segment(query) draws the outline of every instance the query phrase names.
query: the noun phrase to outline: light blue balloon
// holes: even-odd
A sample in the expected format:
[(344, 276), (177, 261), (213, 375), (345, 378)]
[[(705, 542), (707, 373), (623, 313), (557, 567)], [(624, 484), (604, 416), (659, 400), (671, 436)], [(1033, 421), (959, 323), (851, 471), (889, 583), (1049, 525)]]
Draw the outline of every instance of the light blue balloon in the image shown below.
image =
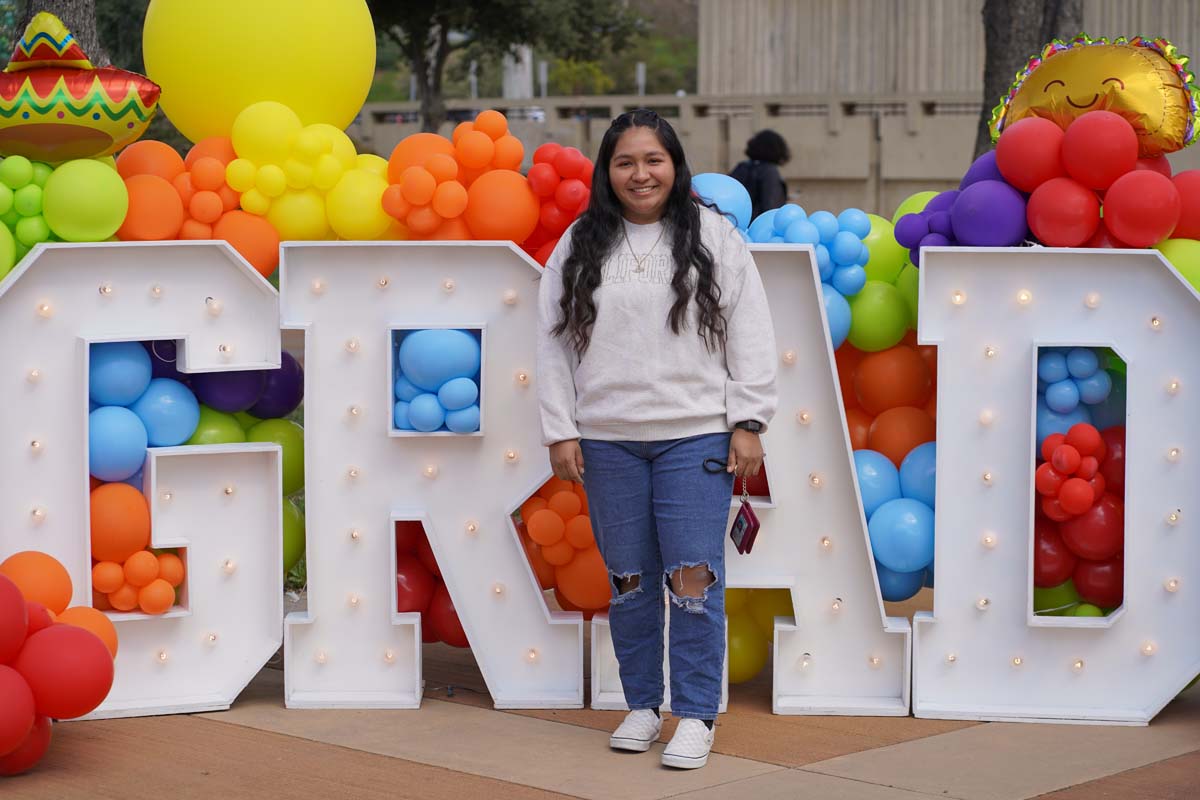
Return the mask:
[(399, 400), (410, 402), (415, 397), (424, 392), (421, 388), (416, 386), (402, 374), (398, 374), (395, 381), (394, 388), (395, 397)]
[(456, 433), (472, 433), (479, 430), (480, 424), (480, 409), (478, 405), (472, 405), (462, 409), (448, 412), (445, 417), (445, 423), (448, 429)]
[(1039, 355), (1037, 373), (1039, 378), (1048, 384), (1052, 384), (1059, 381), (1066, 380), (1069, 376), (1065, 355), (1060, 352), (1043, 350)]
[(776, 234), (783, 236), (788, 227), (796, 221), (807, 219), (807, 216), (803, 208), (798, 205), (789, 203), (784, 205), (777, 210), (777, 214), (774, 218), (774, 230)]
[(810, 221), (801, 218), (793, 222), (784, 230), (783, 235), (785, 241), (794, 244), (809, 244), (816, 245), (820, 243), (820, 232)]
[(199, 403), (190, 389), (178, 381), (167, 378), (156, 378), (151, 380), (146, 390), (130, 408), (145, 426), (149, 446), (155, 447), (181, 445), (194, 434), (200, 418)]
[(1041, 445), (1045, 438), (1054, 433), (1061, 433), (1065, 435), (1072, 425), (1080, 423), (1092, 423), (1093, 419), (1088, 406), (1080, 405), (1067, 414), (1060, 414), (1055, 412), (1048, 407), (1044, 397), (1038, 396), (1036, 407), (1036, 431), (1038, 452), (1040, 452)]
[(410, 402), (408, 410), (409, 421), (415, 430), (429, 432), (439, 429), (445, 421), (445, 410), (438, 401), (437, 396), (429, 392), (418, 396)]
[(768, 243), (786, 243), (786, 240), (782, 236), (776, 235), (772, 235), (768, 241)]
[(899, 476), (901, 494), (905, 497), (918, 500), (931, 508), (935, 508), (936, 442), (927, 442), (912, 449), (901, 462)]
[(1077, 347), (1069, 350), (1066, 355), (1066, 363), (1069, 374), (1076, 379), (1086, 378), (1094, 374), (1099, 368), (1099, 359), (1096, 353), (1089, 348)]
[(717, 207), (720, 212), (726, 215), (737, 228), (748, 228), (751, 222), (752, 208), (752, 200), (745, 186), (735, 178), (721, 173), (703, 173), (692, 176), (692, 190), (703, 200)]
[(844, 296), (828, 284), (822, 283), (821, 285), (831, 343), (834, 350), (842, 345), (849, 333), (851, 322), (851, 311), (848, 303)]
[(93, 343), (90, 348), (89, 383), (89, 398), (102, 406), (127, 406), (134, 402), (146, 389), (152, 377), (150, 356), (144, 347), (138, 342)]
[(852, 296), (858, 294), (865, 285), (867, 277), (864, 267), (853, 264), (848, 266), (838, 266), (832, 271), (831, 282), (832, 286), (845, 296)]
[(831, 256), (837, 265), (850, 265), (857, 261), (862, 252), (863, 246), (861, 239), (852, 233), (845, 231), (839, 231), (833, 239), (832, 243), (829, 247)]
[(926, 570), (919, 570), (915, 572), (903, 573), (891, 570), (884, 566), (876, 560), (875, 565), (881, 594), (884, 601), (897, 602), (908, 600), (920, 591), (924, 583)]
[(832, 276), (835, 266), (827, 248), (822, 244), (817, 244), (814, 248), (815, 256), (820, 277), (823, 282), (829, 282)]
[(1071, 412), (1080, 404), (1080, 392), (1074, 380), (1068, 378), (1056, 382), (1050, 383), (1045, 392), (1045, 402), (1050, 409), (1059, 414), (1067, 414)]
[(435, 392), (448, 380), (459, 377), (472, 377), (480, 370), (481, 350), (479, 341), (468, 331), (453, 329), (423, 329), (410, 332), (401, 344), (399, 351), (399, 362), (403, 375), (413, 384), (429, 392)]
[(1109, 373), (1105, 372), (1110, 375), (1111, 389), (1107, 398), (1102, 402), (1093, 406), (1087, 406), (1081, 405), (1080, 409), (1090, 409), (1093, 424), (1099, 429), (1104, 430), (1115, 425), (1126, 425), (1126, 393), (1127, 389), (1126, 376), (1120, 373)]
[(123, 482), (133, 487), (139, 491), (143, 491), (144, 487), (144, 467), (128, 478), (121, 482)]
[(871, 228), (870, 219), (864, 211), (856, 208), (847, 208), (838, 215), (837, 219), (840, 231), (848, 231), (861, 240), (869, 235)]
[(922, 570), (932, 562), (934, 553), (934, 515), (932, 509), (920, 501), (899, 497), (880, 506), (871, 517), (868, 527), (874, 557), (884, 566), (896, 572), (916, 572)]
[(864, 267), (869, 264), (870, 255), (870, 251), (866, 244), (860, 242), (860, 253), (854, 262), (857, 264)]
[(111, 482), (123, 481), (137, 473), (145, 462), (148, 439), (145, 427), (136, 414), (127, 408), (119, 406), (101, 406), (89, 414), (89, 473), (102, 481)]
[(1078, 389), (1081, 402), (1091, 405), (1095, 405), (1101, 403), (1108, 398), (1112, 388), (1112, 380), (1108, 372), (1104, 370), (1098, 370), (1091, 375), (1074, 381)]
[(410, 403), (407, 401), (399, 400), (394, 404), (393, 423), (395, 428), (399, 430), (415, 430), (409, 419), (409, 409)]
[(815, 225), (820, 233), (820, 239), (821, 243), (828, 245), (832, 243), (839, 230), (837, 219), (831, 212), (823, 211), (817, 211), (809, 215), (809, 221)]
[(877, 451), (863, 449), (854, 451), (853, 455), (864, 512), (868, 520), (882, 504), (901, 497), (900, 475), (891, 460)]
[(464, 409), (473, 404), (479, 396), (479, 389), (475, 381), (470, 378), (455, 378), (442, 385), (437, 393), (438, 400), (446, 411), (455, 411)]
[(779, 209), (771, 209), (761, 214), (753, 220), (749, 227), (748, 232), (752, 241), (759, 243), (764, 243), (769, 241), (774, 232), (774, 221)]
[(737, 232), (742, 238), (745, 243), (754, 243), (754, 240), (751, 238), (747, 229), (739, 228), (738, 227)]

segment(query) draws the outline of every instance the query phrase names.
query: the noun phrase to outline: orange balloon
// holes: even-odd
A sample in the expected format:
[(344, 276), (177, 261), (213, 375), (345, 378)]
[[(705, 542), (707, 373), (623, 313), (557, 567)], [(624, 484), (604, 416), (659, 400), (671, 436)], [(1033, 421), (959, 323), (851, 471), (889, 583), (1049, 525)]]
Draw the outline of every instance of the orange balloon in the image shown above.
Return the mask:
[(173, 587), (178, 587), (183, 583), (185, 576), (185, 565), (181, 558), (173, 553), (158, 553), (157, 557), (159, 568), (158, 576), (165, 580)]
[(432, 199), (437, 186), (437, 182), (433, 174), (423, 167), (413, 166), (405, 170), (399, 181), (404, 199), (414, 206), (420, 206), (427, 205)]
[(519, 508), (522, 521), (528, 522), (529, 518), (537, 511), (548, 507), (548, 501), (544, 498), (536, 495), (526, 500)]
[(496, 140), (494, 153), (491, 163), (492, 167), (498, 169), (517, 170), (522, 165), (524, 154), (524, 146), (518, 138), (511, 135), (506, 135)]
[(111, 561), (123, 564), (130, 555), (149, 546), (150, 535), (150, 515), (146, 499), (138, 490), (124, 483), (117, 482), (104, 484), (91, 492), (90, 501), (92, 557), (99, 561)]
[(572, 483), (573, 489), (580, 498), (582, 505), (580, 514), (589, 514), (589, 505), (585, 488), (582, 484)]
[(459, 169), (458, 164), (451, 155), (438, 153), (430, 157), (422, 166), (433, 175), (439, 184), (444, 182), (453, 180), (457, 177)]
[(224, 207), (219, 195), (215, 191), (203, 190), (198, 190), (190, 200), (188, 208), (191, 217), (202, 223), (209, 224), (215, 223), (224, 211)]
[(577, 553), (569, 563), (557, 567), (555, 571), (558, 588), (569, 602), (581, 608), (588, 609), (599, 609), (607, 605), (611, 597), (611, 592), (607, 569), (597, 548), (592, 547)]
[(595, 540), (591, 522), (588, 516), (581, 514), (567, 521), (565, 531), (565, 539), (577, 550), (583, 550), (595, 545)]
[(92, 581), (94, 590), (106, 594), (117, 590), (125, 581), (123, 568), (121, 564), (111, 561), (99, 561), (92, 567)]
[(131, 555), (124, 564), (125, 583), (138, 588), (143, 587), (158, 578), (159, 567), (157, 559), (153, 553), (147, 550), (142, 550)]
[(70, 577), (65, 567), (53, 557), (43, 552), (30, 550), (15, 553), (0, 564), (0, 575), (4, 575), (13, 581), (27, 602), (39, 602), (54, 614), (61, 613), (69, 605), (73, 590)]
[(902, 406), (920, 407), (926, 403), (932, 393), (932, 378), (924, 360), (915, 349), (901, 344), (888, 349), (868, 354), (860, 361), (854, 373), (854, 390), (859, 404), (868, 414), (877, 415), (887, 409)]
[(568, 489), (555, 493), (549, 500), (549, 509), (557, 513), (565, 523), (580, 514), (582, 503), (573, 490)]
[(551, 477), (539, 488), (536, 494), (548, 501), (557, 493), (561, 491), (572, 490), (575, 484), (571, 481), (555, 477)]
[(530, 540), (525, 540), (523, 544), (527, 558), (542, 590), (550, 589), (554, 586), (555, 576), (553, 565), (549, 564), (542, 556), (538, 545)]
[(851, 408), (845, 410), (851, 446), (853, 450), (866, 449), (868, 445), (868, 434), (873, 418), (860, 408)]
[(491, 162), (495, 152), (495, 142), (486, 134), (477, 130), (473, 130), (464, 133), (454, 145), (456, 160), (463, 166), (469, 169), (479, 169), (485, 167)]
[(470, 230), (461, 216), (445, 219), (433, 233), (428, 238), (432, 240), (459, 241), (465, 241), (472, 240), (473, 237)]
[(468, 205), (463, 217), (477, 240), (511, 240), (519, 243), (524, 241), (538, 225), (540, 206), (526, 179), (518, 172), (506, 170), (493, 170), (480, 176), (468, 189)]
[(855, 370), (865, 354), (848, 343), (845, 343), (835, 351), (835, 361), (840, 389), (842, 395), (843, 407), (848, 408), (857, 407), (857, 399), (855, 395), (853, 382)]
[(937, 402), (936, 393), (930, 397), (929, 401), (925, 404), (924, 409), (929, 416), (936, 421)]
[(240, 194), (231, 188), (226, 183), (218, 188), (217, 193), (222, 202), (223, 208), (226, 212), (239, 209), (240, 205)]
[(453, 144), (456, 144), (464, 133), (475, 130), (474, 123), (470, 121), (465, 121), (458, 124), (453, 131), (451, 139)]
[(135, 142), (124, 149), (115, 159), (117, 170), (122, 179), (144, 174), (157, 175), (169, 182), (186, 169), (184, 161), (175, 150), (163, 142), (145, 139)]
[(239, 210), (225, 212), (212, 228), (213, 237), (229, 242), (263, 277), (268, 277), (278, 268), (280, 240), (278, 231), (264, 218)]
[(562, 610), (580, 612), (583, 616), (584, 620), (590, 621), (598, 611), (604, 611), (608, 609), (608, 604), (598, 609), (583, 609), (570, 602), (559, 588), (555, 588), (554, 593), (555, 600)]
[(100, 611), (114, 610), (110, 602), (109, 602), (107, 594), (99, 592), (93, 589), (92, 596), (92, 607)]
[(576, 551), (565, 539), (561, 539), (553, 544), (548, 546), (542, 546), (541, 553), (544, 559), (550, 564), (559, 567), (570, 563), (575, 556)]
[(116, 235), (120, 239), (126, 241), (152, 241), (174, 239), (185, 219), (183, 204), (178, 193), (171, 183), (156, 175), (135, 175), (125, 180), (129, 201), (125, 218)]
[(491, 109), (479, 112), (474, 121), (474, 130), (482, 132), (494, 140), (498, 140), (508, 133), (507, 119), (501, 112)]
[(388, 186), (384, 192), (381, 199), (383, 211), (398, 220), (403, 220), (412, 211), (412, 204), (404, 199), (401, 184), (395, 183)]
[(184, 207), (188, 204), (196, 192), (196, 188), (193, 183), (190, 173), (184, 172), (176, 176), (172, 181), (172, 185), (182, 201)]
[(225, 165), (216, 158), (204, 157), (195, 160), (191, 165), (190, 170), (193, 184), (198, 190), (216, 191), (225, 184)]
[(108, 600), (114, 610), (127, 612), (137, 608), (138, 602), (138, 589), (127, 584), (123, 584), (117, 591), (108, 594)]
[(180, 229), (178, 237), (181, 240), (210, 240), (214, 238), (213, 235), (212, 225), (193, 219), (186, 219)]
[(64, 610), (57, 618), (58, 623), (70, 625), (84, 629), (96, 635), (105, 645), (114, 659), (117, 655), (118, 649), (118, 638), (116, 628), (104, 613), (92, 607), (76, 606)]
[(399, 183), (403, 172), (411, 166), (423, 165), (432, 156), (438, 154), (454, 155), (454, 146), (452, 142), (439, 135), (431, 133), (416, 133), (406, 137), (397, 144), (390, 155), (388, 165), (388, 183)]
[(473, 169), (466, 168), (460, 165), (460, 169), (457, 179), (465, 186), (469, 188), (480, 176), (490, 171), (486, 166), (481, 168)]
[(465, 211), (468, 201), (468, 194), (466, 188), (455, 179), (438, 184), (433, 195), (431, 204), (434, 211), (443, 218), (455, 218), (459, 216)]
[(917, 351), (925, 363), (930, 372), (932, 382), (936, 388), (937, 376), (937, 347), (932, 345), (921, 345), (917, 347)]
[(162, 614), (170, 610), (175, 601), (175, 592), (173, 587), (166, 581), (160, 578), (154, 580), (139, 590), (137, 596), (137, 604), (144, 613), (155, 615)]
[(216, 158), (222, 165), (226, 165), (237, 157), (230, 137), (209, 137), (198, 142), (189, 150), (185, 158), (185, 166), (190, 169), (197, 160), (203, 158)]
[(565, 524), (561, 516), (548, 508), (534, 512), (526, 522), (527, 529), (532, 540), (543, 547), (553, 545), (563, 539), (565, 532)]
[(870, 427), (868, 437), (868, 447), (885, 455), (898, 467), (906, 455), (917, 446), (935, 439), (936, 430), (934, 421), (927, 412), (921, 409), (908, 406), (903, 406), (886, 410), (876, 417)]
[(428, 237), (442, 224), (443, 220), (441, 216), (429, 206), (420, 206), (412, 210), (405, 219), (405, 223), (411, 233), (417, 237)]

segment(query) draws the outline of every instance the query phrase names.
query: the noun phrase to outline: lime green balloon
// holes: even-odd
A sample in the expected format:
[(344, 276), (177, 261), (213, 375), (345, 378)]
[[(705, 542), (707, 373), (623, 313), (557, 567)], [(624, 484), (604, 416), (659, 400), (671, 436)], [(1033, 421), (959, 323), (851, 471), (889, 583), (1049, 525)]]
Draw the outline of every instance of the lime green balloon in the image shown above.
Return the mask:
[(305, 531), (305, 516), (294, 502), (285, 498), (282, 505), (283, 515), (283, 570), (285, 574), (290, 572), (304, 554), (306, 546)]
[(205, 405), (200, 405), (200, 411), (199, 422), (193, 435), (187, 440), (186, 445), (201, 445), (241, 443), (246, 441), (246, 432), (233, 415), (213, 409)]
[(261, 419), (253, 416), (244, 411), (236, 412), (232, 415), (243, 429), (247, 431), (262, 421)]
[(0, 278), (7, 274), (13, 267), (17, 261), (17, 244), (12, 234), (7, 227), (0, 225)]
[(13, 190), (19, 189), (31, 182), (34, 174), (32, 162), (23, 156), (14, 155), (3, 159), (0, 163), (0, 181)]
[[(46, 182), (53, 171), (53, 167), (47, 163), (41, 162), (32, 162), (32, 180), (33, 184), (44, 188)], [(112, 161), (113, 167), (115, 170), (115, 161)]]
[(247, 431), (245, 439), (249, 442), (273, 442), (282, 446), (282, 465), (283, 495), (291, 495), (304, 486), (304, 445), (303, 428), (296, 423), (283, 419), (268, 419), (259, 423)]
[(911, 264), (906, 263), (895, 281), (895, 285), (903, 298), (909, 313), (909, 327), (916, 330), (918, 320), (919, 286), (919, 270)]
[[(0, 221), (12, 230), (16, 225), (22, 218), (15, 208), (12, 207), (10, 202), (10, 207), (5, 211), (0, 214)], [(11, 198), (11, 190), (9, 190)]]
[(15, 195), (13, 191), (5, 185), (0, 182), (0, 215), (4, 215), (13, 210)]
[(47, 180), (43, 195), (43, 213), (50, 228), (66, 242), (94, 242), (103, 241), (114, 234), (124, 221), (128, 206), (128, 194), (124, 183), (119, 174), (102, 163), (91, 159), (80, 159), (66, 162), (57, 168)]
[(1070, 610), (1064, 615), (1079, 617), (1102, 617), (1106, 616), (1106, 612), (1099, 607), (1088, 603), (1081, 603)]
[(891, 220), (893, 225), (897, 223), (899, 219), (907, 214), (914, 213), (918, 213), (923, 210), (930, 200), (937, 196), (938, 192), (934, 191), (924, 191), (911, 195), (901, 202)]
[(31, 183), (13, 192), (13, 207), (24, 217), (40, 215), (42, 211), (42, 199), (43, 191), (40, 186)]
[(1058, 616), (1064, 615), (1080, 603), (1080, 598), (1071, 579), (1062, 584), (1048, 588), (1034, 587), (1033, 593), (1034, 607), (1035, 612)]
[(903, 296), (895, 286), (879, 281), (868, 281), (860, 293), (847, 298), (851, 311), (851, 324), (847, 339), (855, 347), (865, 352), (875, 352), (889, 348), (900, 342), (909, 327), (911, 315)]
[(1189, 239), (1167, 239), (1155, 246), (1193, 288), (1200, 290), (1200, 241)]
[(16, 224), (14, 232), (17, 239), (23, 244), (31, 248), (38, 243), (48, 241), (50, 237), (51, 232), (44, 217), (38, 214), (37, 216), (23, 217)]
[(874, 214), (867, 214), (871, 224), (871, 230), (863, 241), (867, 247), (870, 256), (865, 268), (868, 280), (876, 280), (893, 284), (907, 260), (908, 251), (895, 241), (893, 224), (886, 219)]

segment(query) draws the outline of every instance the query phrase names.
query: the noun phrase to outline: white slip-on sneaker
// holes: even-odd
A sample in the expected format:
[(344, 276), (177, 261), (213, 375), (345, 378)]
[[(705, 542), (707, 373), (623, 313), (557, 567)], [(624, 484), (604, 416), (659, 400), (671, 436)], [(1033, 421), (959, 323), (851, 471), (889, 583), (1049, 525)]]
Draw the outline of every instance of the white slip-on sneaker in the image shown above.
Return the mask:
[(660, 735), (662, 726), (662, 719), (651, 710), (647, 709), (638, 709), (629, 712), (623, 722), (613, 733), (610, 738), (610, 745), (612, 749), (636, 752), (646, 752)]
[(693, 769), (705, 766), (714, 740), (715, 729), (708, 728), (702, 720), (684, 717), (679, 723), (673, 736), (663, 752), (662, 765), (683, 769)]

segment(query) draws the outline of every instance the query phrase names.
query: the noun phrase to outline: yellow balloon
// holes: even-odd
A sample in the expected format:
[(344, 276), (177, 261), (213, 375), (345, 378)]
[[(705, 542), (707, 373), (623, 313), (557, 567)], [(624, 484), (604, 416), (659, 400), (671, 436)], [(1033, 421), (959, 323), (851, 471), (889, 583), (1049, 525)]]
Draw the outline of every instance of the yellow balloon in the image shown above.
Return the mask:
[(254, 187), (257, 170), (256, 165), (250, 160), (243, 158), (237, 158), (230, 162), (226, 168), (226, 181), (231, 188), (238, 192), (245, 192)]
[(307, 188), (312, 182), (314, 169), (310, 165), (294, 158), (289, 158), (285, 163), (283, 168), (287, 178), (287, 183), (290, 188), (299, 189)]
[(301, 120), (291, 108), (273, 101), (264, 101), (250, 105), (237, 115), (233, 122), (231, 135), (233, 147), (239, 157), (249, 160), (260, 168), (265, 164), (281, 164), (286, 160), (292, 143), (301, 131)]
[(731, 615), (741, 612), (745, 608), (749, 598), (751, 590), (743, 588), (727, 588), (725, 591), (725, 609), (727, 615)]
[(321, 194), (311, 189), (305, 190), (289, 190), (272, 202), (266, 216), (268, 220), (279, 232), (281, 241), (305, 241), (324, 240), (330, 234), (324, 200)]
[(386, 159), (374, 154), (361, 154), (357, 156), (356, 167), (363, 170), (376, 174), (386, 178), (387, 176), (388, 163)]
[(794, 614), (790, 591), (786, 589), (756, 589), (751, 592), (748, 604), (749, 615), (761, 630), (767, 641), (773, 641), (774, 633), (774, 622), (776, 616), (790, 617)]
[(277, 197), (285, 191), (288, 185), (286, 174), (282, 168), (274, 164), (266, 164), (257, 171), (255, 182), (255, 187), (264, 195), (269, 198)]
[(327, 123), (344, 130), (361, 108), (373, 80), (376, 59), (375, 32), (366, 0), (152, 0), (147, 10), (143, 30), (143, 53), (148, 76), (162, 87), (161, 108), (181, 132), (194, 142), (210, 136), (228, 136), (234, 119), (243, 108), (263, 100), (275, 100), (295, 110), (304, 124)]
[(382, 208), (381, 198), (388, 185), (385, 177), (364, 170), (354, 169), (345, 172), (337, 184), (326, 196), (326, 210), (330, 225), (335, 233), (344, 240), (373, 240), (385, 235), (393, 220)]
[(733, 684), (746, 682), (758, 675), (767, 662), (770, 649), (768, 643), (759, 627), (747, 613), (728, 615), (727, 622), (727, 631), (729, 682)]
[(251, 188), (242, 194), (240, 201), (242, 209), (252, 214), (259, 216), (263, 216), (267, 214), (271, 205), (271, 200), (264, 195), (255, 188)]
[(319, 191), (326, 192), (333, 188), (341, 178), (345, 170), (340, 161), (330, 153), (325, 153), (318, 158), (313, 172), (312, 183)]
[(357, 153), (354, 143), (343, 131), (327, 124), (315, 124), (307, 126), (305, 130), (315, 133), (326, 144), (321, 151), (331, 153), (344, 169), (352, 169), (356, 166)]

